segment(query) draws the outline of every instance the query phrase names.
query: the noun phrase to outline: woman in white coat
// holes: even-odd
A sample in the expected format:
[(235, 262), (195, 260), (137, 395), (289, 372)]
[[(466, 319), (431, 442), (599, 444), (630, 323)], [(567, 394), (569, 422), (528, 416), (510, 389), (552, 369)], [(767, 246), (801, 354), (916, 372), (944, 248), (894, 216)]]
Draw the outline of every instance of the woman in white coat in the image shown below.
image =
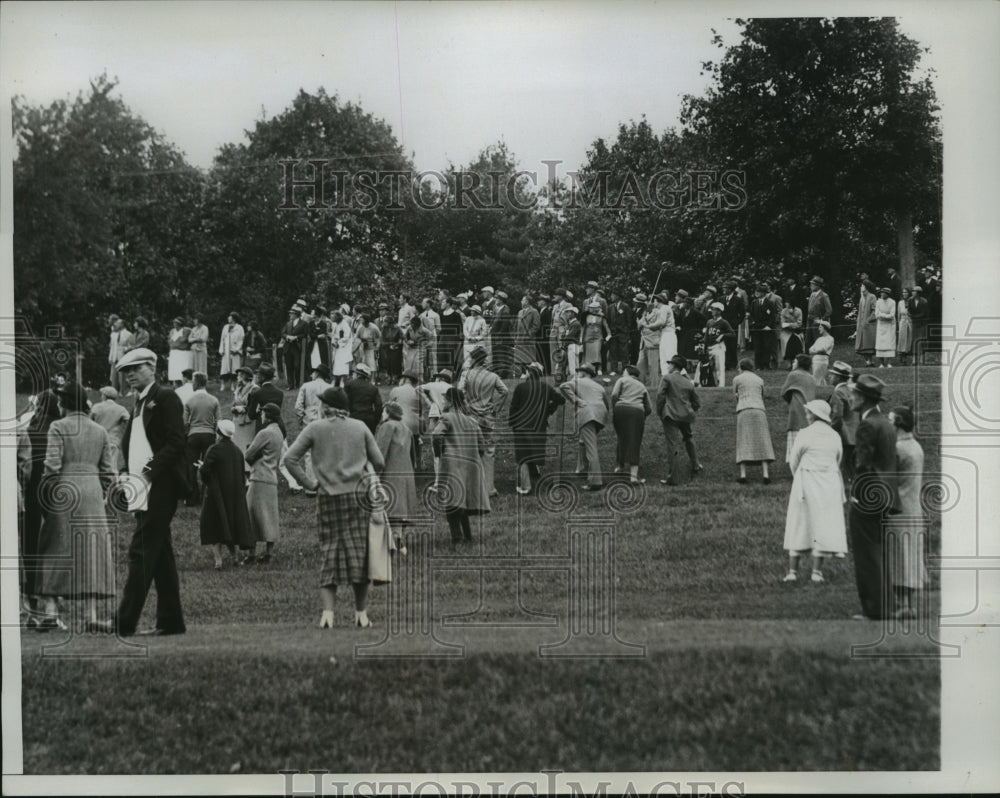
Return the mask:
[(798, 580), (797, 572), (799, 560), (806, 551), (812, 554), (812, 582), (823, 582), (822, 561), (825, 556), (843, 554), (847, 551), (846, 529), (843, 507), (845, 493), (840, 468), (842, 445), (840, 436), (831, 426), (831, 408), (825, 400), (813, 400), (804, 405), (808, 426), (798, 432), (792, 445), (789, 463), (794, 476), (787, 510), (784, 547), (789, 557), (788, 572), (782, 581), (793, 582)]
[(875, 303), (876, 334), (875, 339), (875, 356), (881, 360), (879, 368), (892, 367), (891, 360), (896, 356), (896, 304), (893, 300), (891, 289), (884, 287), (879, 289), (880, 298)]

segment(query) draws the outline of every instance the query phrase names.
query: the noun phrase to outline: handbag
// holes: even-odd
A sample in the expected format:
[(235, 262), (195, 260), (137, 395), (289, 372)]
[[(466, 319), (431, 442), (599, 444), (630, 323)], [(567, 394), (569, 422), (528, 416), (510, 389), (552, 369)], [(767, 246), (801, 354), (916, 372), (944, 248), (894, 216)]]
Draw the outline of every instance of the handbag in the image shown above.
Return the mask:
[(383, 509), (375, 508), (370, 515), (368, 529), (368, 578), (377, 585), (392, 582), (392, 573), (390, 551), (393, 545), (388, 517)]

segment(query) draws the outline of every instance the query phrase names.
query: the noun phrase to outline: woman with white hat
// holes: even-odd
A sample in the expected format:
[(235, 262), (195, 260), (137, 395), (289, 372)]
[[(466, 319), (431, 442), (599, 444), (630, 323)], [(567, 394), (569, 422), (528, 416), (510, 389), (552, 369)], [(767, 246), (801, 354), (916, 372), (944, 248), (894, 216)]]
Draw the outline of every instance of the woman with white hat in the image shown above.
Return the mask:
[(794, 582), (798, 580), (797, 568), (800, 557), (806, 552), (812, 553), (812, 582), (825, 582), (821, 569), (823, 557), (847, 552), (846, 527), (843, 508), (844, 500), (844, 487), (840, 469), (842, 446), (840, 435), (831, 428), (830, 404), (822, 400), (811, 400), (804, 407), (808, 425), (797, 433), (792, 446), (789, 463), (794, 476), (787, 509), (784, 546), (789, 556), (789, 567), (783, 582)]
[(709, 355), (712, 359), (716, 385), (720, 387), (725, 387), (726, 337), (736, 334), (729, 322), (722, 318), (722, 314), (725, 308), (721, 302), (712, 302), (709, 306), (711, 317), (706, 323), (704, 330), (705, 344)]
[(829, 364), (829, 359), (832, 354), (835, 342), (830, 332), (830, 322), (824, 319), (817, 319), (816, 324), (816, 338), (808, 350), (812, 357), (812, 373), (817, 385), (824, 385)]
[(884, 287), (879, 289), (879, 298), (875, 303), (876, 334), (875, 339), (875, 356), (881, 360), (879, 368), (892, 367), (891, 360), (896, 356), (896, 304), (892, 297), (892, 292), (890, 288)]

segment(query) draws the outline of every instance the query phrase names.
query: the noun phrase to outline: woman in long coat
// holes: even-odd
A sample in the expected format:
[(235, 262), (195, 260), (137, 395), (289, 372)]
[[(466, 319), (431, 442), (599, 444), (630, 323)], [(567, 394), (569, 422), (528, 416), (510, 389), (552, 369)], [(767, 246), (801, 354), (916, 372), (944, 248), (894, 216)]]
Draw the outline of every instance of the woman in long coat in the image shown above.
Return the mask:
[(888, 415), (896, 428), (897, 488), (900, 514), (894, 517), (890, 553), (891, 578), (896, 594), (896, 617), (915, 617), (917, 613), (914, 607), (919, 590), (926, 588), (927, 576), (924, 563), (926, 527), (921, 499), (924, 452), (913, 434), (914, 419), (913, 412), (909, 407), (896, 407)]
[(239, 314), (233, 312), (229, 314), (220, 336), (219, 351), (220, 359), (220, 374), (223, 390), (228, 390), (237, 370), (241, 367), (243, 354), (245, 334)]
[(194, 372), (208, 373), (208, 357), (207, 348), (210, 335), (208, 327), (204, 324), (202, 315), (194, 314), (194, 323), (188, 335), (191, 353), (191, 367)]
[(896, 355), (896, 304), (893, 300), (891, 289), (884, 287), (879, 290), (880, 296), (875, 305), (876, 329), (875, 354), (881, 361), (880, 367), (891, 367), (891, 361)]
[(582, 362), (600, 364), (602, 360), (601, 353), (604, 342), (610, 338), (611, 333), (605, 317), (602, 313), (600, 303), (595, 301), (588, 305), (583, 328), (583, 351)]
[(532, 492), (537, 484), (540, 473), (540, 467), (545, 461), (548, 420), (558, 407), (565, 404), (565, 399), (554, 387), (542, 380), (544, 367), (536, 361), (529, 364), (525, 371), (525, 378), (513, 389), (508, 411), (508, 419), (513, 433), (515, 461), (517, 465), (517, 493), (524, 495)]
[(266, 550), (258, 556), (257, 561), (264, 564), (270, 560), (274, 546), (280, 537), (280, 525), (278, 501), (278, 483), (279, 463), (285, 447), (286, 430), (281, 418), (281, 410), (278, 405), (269, 402), (260, 409), (264, 427), (256, 434), (245, 454), (246, 463), (250, 466), (249, 487), (246, 496), (252, 539), (266, 541)]
[(243, 366), (236, 371), (236, 384), (234, 388), (234, 396), (231, 411), (236, 430), (232, 442), (244, 453), (255, 436), (256, 420), (248, 414), (248, 406), (250, 397), (258, 388), (255, 382), (253, 373), (249, 367)]
[(402, 422), (403, 410), (398, 403), (390, 401), (383, 408), (382, 420), (375, 432), (375, 439), (385, 461), (385, 466), (381, 476), (381, 482), (386, 487), (389, 500), (386, 510), (390, 524), (397, 534), (417, 515), (419, 511), (411, 453), (412, 447), (412, 436), (408, 427)]
[(896, 352), (902, 366), (907, 364), (907, 359), (912, 349), (913, 331), (909, 308), (912, 294), (909, 289), (903, 288), (902, 297), (897, 304), (897, 313), (898, 325), (896, 347)]
[(817, 385), (811, 374), (811, 355), (801, 354), (796, 358), (796, 367), (788, 374), (781, 390), (782, 397), (788, 405), (788, 417), (786, 443), (786, 461), (791, 463), (791, 451), (797, 432), (808, 424), (804, 409), (805, 404), (815, 399)]
[(447, 307), (443, 308), (441, 314), (441, 333), (438, 339), (438, 351), (437, 360), (438, 368), (454, 370), (461, 366), (464, 336), (463, 331), (465, 318), (459, 309), (462, 301), (457, 297), (449, 297), (446, 301)]
[(217, 442), (208, 449), (199, 468), (199, 473), (205, 486), (205, 498), (200, 515), (200, 537), (202, 545), (213, 546), (216, 570), (222, 570), (222, 545), (227, 546), (235, 561), (237, 545), (243, 552), (243, 563), (250, 562), (255, 541), (252, 535), (246, 499), (245, 480), (245, 460), (243, 454), (231, 440), (236, 426), (231, 420), (223, 419), (216, 424)]
[(383, 320), (380, 330), (381, 336), (379, 353), (379, 373), (383, 374), (390, 383), (397, 381), (402, 371), (402, 331), (390, 317), (386, 316)]
[(843, 554), (847, 551), (846, 529), (843, 505), (844, 501), (844, 488), (840, 467), (842, 444), (839, 434), (830, 427), (830, 405), (822, 400), (813, 400), (804, 406), (809, 425), (799, 432), (792, 447), (790, 465), (794, 476), (787, 509), (784, 545), (789, 557), (788, 572), (782, 581), (793, 582), (798, 580), (798, 561), (807, 550), (812, 554), (812, 582), (823, 582), (822, 561), (825, 556)]
[(866, 280), (862, 285), (858, 308), (855, 337), (855, 343), (856, 353), (865, 358), (865, 365), (872, 366), (872, 358), (875, 352), (876, 327), (874, 286), (871, 282)]
[(410, 430), (412, 443), (411, 454), (414, 469), (418, 469), (421, 461), (421, 435), (424, 430), (424, 423), (429, 411), (429, 402), (418, 388), (419, 379), (416, 373), (407, 371), (400, 377), (399, 384), (390, 391), (389, 401), (397, 403), (403, 410), (402, 423)]
[(738, 481), (744, 485), (747, 480), (747, 465), (761, 463), (764, 484), (770, 484), (769, 465), (775, 458), (764, 401), (764, 382), (754, 371), (753, 359), (745, 358), (739, 362), (740, 373), (733, 379), (733, 389), (737, 399), (736, 412), (736, 461), (739, 466), (740, 474)]
[(532, 306), (530, 295), (524, 295), (521, 301), (522, 306), (517, 316), (514, 337), (514, 351), (515, 373), (521, 372), (529, 365), (539, 360), (538, 349), (537, 345), (541, 330), (541, 317), (538, 310)]
[(450, 388), (446, 393), (441, 417), (433, 432), (434, 439), (439, 442), (441, 453), (439, 483), (439, 492), (443, 494), (446, 503), (445, 508), (453, 545), (472, 540), (469, 516), (489, 513), (491, 509), (486, 483), (486, 471), (482, 458), (486, 451), (485, 440), (478, 422), (465, 412), (461, 394), (456, 388)]
[(87, 417), (87, 391), (74, 383), (68, 383), (58, 391), (58, 402), (67, 415), (63, 418), (53, 421), (48, 429), (48, 438), (40, 496), (47, 511), (40, 534), (38, 552), (42, 559), (36, 594), (46, 599), (46, 617), (39, 623), (40, 628), (67, 628), (58, 614), (57, 597), (85, 601), (86, 623), (96, 623), (98, 599), (114, 597), (114, 568), (110, 536), (106, 521), (105, 493), (114, 480), (115, 468), (109, 436), (105, 429)]

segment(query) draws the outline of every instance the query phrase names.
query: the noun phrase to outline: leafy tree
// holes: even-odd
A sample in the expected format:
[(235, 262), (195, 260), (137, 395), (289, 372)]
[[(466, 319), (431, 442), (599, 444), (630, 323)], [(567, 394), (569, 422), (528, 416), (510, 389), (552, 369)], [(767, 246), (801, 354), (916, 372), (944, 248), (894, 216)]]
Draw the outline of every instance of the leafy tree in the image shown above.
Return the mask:
[(749, 202), (741, 214), (713, 214), (702, 219), (703, 235), (712, 235), (729, 257), (783, 263), (787, 273), (821, 273), (835, 287), (861, 269), (877, 274), (898, 262), (905, 282), (913, 283), (913, 241), (931, 258), (940, 252), (940, 139), (931, 76), (918, 74), (921, 47), (901, 33), (894, 19), (839, 18), (835, 19), (738, 19), (743, 38), (717, 61), (704, 64), (714, 83), (704, 97), (687, 97), (681, 118), (685, 133), (702, 149), (706, 163), (745, 171)]
[[(282, 325), (289, 305), (300, 295), (312, 301), (370, 303), (390, 290), (427, 280), (427, 268), (410, 255), (414, 208), (406, 178), (378, 179), (386, 173), (409, 173), (411, 166), (387, 124), (320, 88), (314, 95), (301, 90), (289, 108), (273, 118), (259, 120), (245, 142), (224, 146), (210, 171), (205, 223), (213, 244), (214, 268), (203, 276), (201, 293), (219, 318), (233, 305), (255, 316), (262, 327), (274, 334)], [(359, 188), (364, 182), (372, 185), (370, 191)]]
[(179, 312), (190, 299), (185, 289), (202, 262), (197, 220), (201, 203), (202, 175), (184, 161), (183, 155), (113, 94), (117, 84), (104, 75), (91, 82), (90, 92), (43, 107), (28, 106), (20, 97), (13, 100), (14, 135), (17, 151), (14, 167), (14, 248), (15, 308), (37, 334), (45, 325), (61, 324), (68, 336), (83, 339), (88, 357), (88, 376), (95, 380), (103, 374), (107, 343), (105, 319), (111, 311), (131, 320), (142, 313), (154, 324)]

